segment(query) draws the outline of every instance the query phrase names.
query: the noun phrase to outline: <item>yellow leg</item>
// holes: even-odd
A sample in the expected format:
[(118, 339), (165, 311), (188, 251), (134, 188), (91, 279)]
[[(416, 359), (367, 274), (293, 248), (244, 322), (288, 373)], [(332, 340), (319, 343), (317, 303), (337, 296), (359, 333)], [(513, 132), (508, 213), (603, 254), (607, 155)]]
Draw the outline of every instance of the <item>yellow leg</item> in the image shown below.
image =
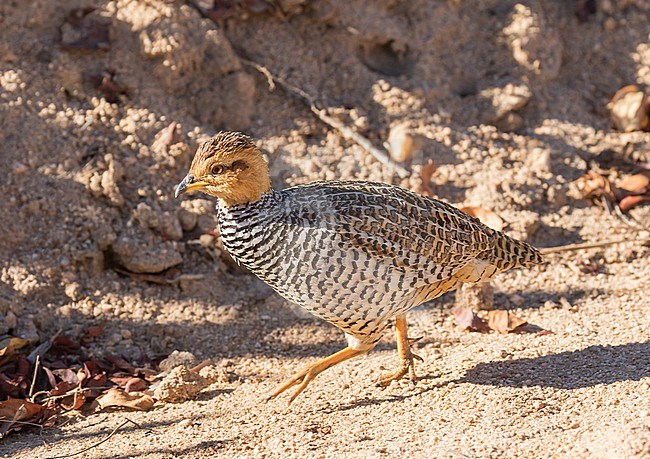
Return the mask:
[(325, 370), (339, 363), (361, 354), (365, 353), (370, 349), (362, 350), (357, 350), (348, 347), (307, 367), (293, 376), (271, 394), (266, 400), (272, 399), (293, 386), (299, 385), (289, 400), (289, 404), (299, 395), (316, 376)]
[(408, 337), (407, 326), (405, 315), (396, 316), (395, 326), (396, 332), (397, 350), (401, 363), (399, 368), (394, 372), (382, 377), (379, 382), (381, 387), (386, 387), (390, 385), (392, 381), (398, 381), (408, 373), (411, 380), (415, 384), (416, 378), (414, 367), (414, 360), (424, 361), (421, 357), (411, 352), (410, 347), (411, 343)]

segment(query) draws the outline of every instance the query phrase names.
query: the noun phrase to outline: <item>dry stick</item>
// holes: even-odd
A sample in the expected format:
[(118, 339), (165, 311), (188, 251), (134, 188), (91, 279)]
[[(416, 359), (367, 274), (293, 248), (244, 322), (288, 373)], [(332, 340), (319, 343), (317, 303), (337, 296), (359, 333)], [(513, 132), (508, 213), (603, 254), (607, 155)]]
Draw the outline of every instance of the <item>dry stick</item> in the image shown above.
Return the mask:
[[(562, 246), (538, 249), (539, 252), (545, 255), (546, 254), (558, 253), (568, 251), (580, 250), (585, 249), (601, 247), (618, 244), (620, 243), (633, 242), (628, 239), (621, 239), (617, 240), (602, 241), (600, 242), (587, 243), (571, 244)], [(644, 243), (649, 241), (637, 241)]]
[(31, 383), (29, 392), (28, 397), (31, 400), (35, 386), (39, 369), (40, 365), (40, 354), (37, 354), (35, 364), (33, 378)]
[(70, 457), (81, 454), (90, 450), (102, 444), (107, 441), (120, 429), (129, 423), (134, 424), (137, 428), (141, 429), (142, 427), (137, 423), (125, 417), (125, 421), (116, 427), (108, 436), (101, 440), (83, 449), (76, 452), (63, 455), (46, 457), (46, 459), (60, 459)]
[(255, 62), (240, 56), (240, 60), (246, 64), (253, 67), (265, 76), (269, 85), (271, 91), (276, 88), (276, 82), (287, 91), (302, 100), (308, 105), (310, 109), (322, 122), (335, 129), (345, 138), (356, 143), (362, 148), (369, 153), (385, 166), (396, 173), (400, 178), (404, 178), (410, 175), (406, 169), (392, 161), (388, 155), (383, 151), (374, 146), (370, 140), (343, 123), (328, 115), (325, 110), (318, 108), (313, 97), (300, 88), (290, 83), (283, 78), (273, 74), (265, 67)]

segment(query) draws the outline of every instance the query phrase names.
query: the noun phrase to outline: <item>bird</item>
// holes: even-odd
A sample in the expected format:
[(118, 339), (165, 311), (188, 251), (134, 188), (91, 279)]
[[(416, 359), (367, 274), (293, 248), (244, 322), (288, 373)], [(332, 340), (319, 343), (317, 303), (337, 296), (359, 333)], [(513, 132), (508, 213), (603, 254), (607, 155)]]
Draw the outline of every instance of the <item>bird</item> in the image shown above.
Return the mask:
[(187, 174), (176, 187), (175, 197), (187, 192), (200, 191), (217, 199), (216, 211), (223, 246), (236, 262), (248, 269), (283, 297), (342, 330), (346, 336), (347, 347), (302, 369), (277, 388), (267, 399), (272, 399), (295, 386), (289, 404), (323, 371), (337, 364), (370, 351), (381, 339), (390, 323), (394, 322), (399, 365), (395, 371), (380, 376), (379, 383), (383, 388), (407, 375), (415, 382), (415, 360), (422, 360), (411, 348), (406, 317), (408, 310), (455, 289), (462, 283), (477, 283), (493, 278), (498, 272), (517, 267), (528, 267), (543, 262), (540, 252), (530, 245), (489, 227), (449, 204), (390, 184), (365, 181), (319, 181), (278, 190), (272, 188), (268, 165), (253, 140), (241, 132), (223, 131), (199, 145)]

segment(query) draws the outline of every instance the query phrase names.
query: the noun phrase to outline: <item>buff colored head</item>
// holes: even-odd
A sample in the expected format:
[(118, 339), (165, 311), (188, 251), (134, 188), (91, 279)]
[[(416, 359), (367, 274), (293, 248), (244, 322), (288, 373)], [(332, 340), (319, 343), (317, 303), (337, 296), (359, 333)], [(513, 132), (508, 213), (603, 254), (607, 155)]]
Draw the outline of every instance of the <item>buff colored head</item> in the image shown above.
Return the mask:
[(175, 195), (177, 197), (184, 192), (198, 190), (220, 199), (228, 207), (258, 201), (262, 195), (270, 190), (270, 181), (268, 167), (259, 150), (248, 136), (238, 132), (220, 132), (214, 137), (200, 145), (195, 155), (188, 174), (177, 187)]

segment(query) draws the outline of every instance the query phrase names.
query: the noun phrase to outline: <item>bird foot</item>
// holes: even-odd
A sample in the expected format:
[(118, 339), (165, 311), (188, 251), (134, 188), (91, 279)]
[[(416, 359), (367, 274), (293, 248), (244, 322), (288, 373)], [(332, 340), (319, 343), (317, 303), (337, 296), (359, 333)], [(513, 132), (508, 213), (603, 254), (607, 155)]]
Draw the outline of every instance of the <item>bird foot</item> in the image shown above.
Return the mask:
[(294, 386), (298, 386), (288, 401), (290, 405), (295, 399), (307, 386), (316, 376), (325, 370), (339, 363), (361, 354), (365, 353), (369, 349), (357, 350), (348, 347), (307, 367), (294, 375), (267, 397), (267, 401), (273, 399), (288, 389)]
[(408, 372), (409, 378), (413, 384), (416, 384), (417, 380), (415, 372), (415, 366), (414, 361), (417, 360), (422, 362), (425, 360), (420, 356), (409, 351), (407, 355), (401, 358), (401, 365), (396, 371), (383, 376), (379, 379), (379, 386), (386, 389), (393, 381), (397, 381), (403, 378)]
[(271, 394), (266, 399), (266, 401), (270, 401), (293, 386), (299, 385), (290, 398), (288, 403), (291, 404), (300, 393), (306, 388), (310, 381), (314, 379), (319, 372), (316, 368), (317, 364), (309, 366), (291, 377), (280, 386)]

